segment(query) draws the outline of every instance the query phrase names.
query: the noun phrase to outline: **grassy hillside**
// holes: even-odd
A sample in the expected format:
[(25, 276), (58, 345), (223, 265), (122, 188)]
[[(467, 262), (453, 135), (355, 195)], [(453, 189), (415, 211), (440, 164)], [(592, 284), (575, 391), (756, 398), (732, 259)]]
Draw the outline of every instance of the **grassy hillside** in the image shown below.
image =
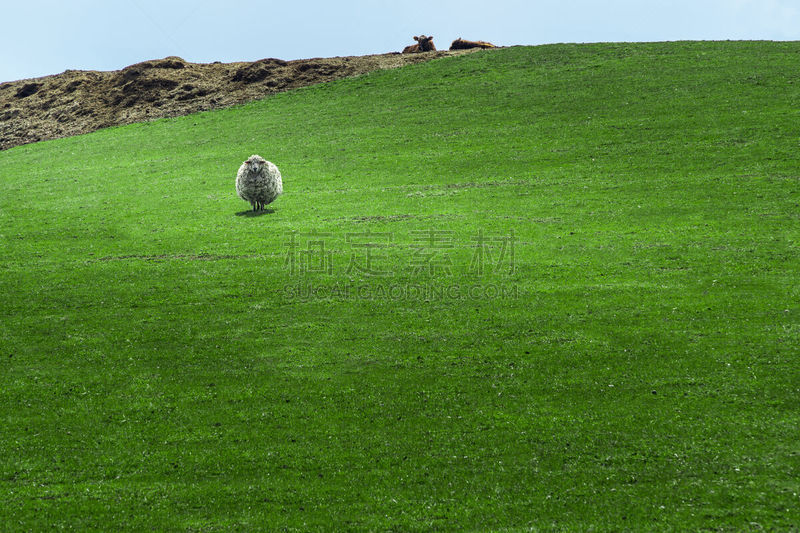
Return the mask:
[[(800, 43), (581, 44), (515, 48), (451, 58), (290, 92), (243, 107), (124, 127), (0, 152), (0, 492), (0, 522), (12, 529), (55, 527), (207, 530), (264, 527), (298, 529), (542, 529), (789, 528), (800, 523), (799, 367), (800, 306), (798, 131)], [(233, 189), (238, 164), (255, 152), (279, 165), (287, 191), (262, 216), (251, 216)]]

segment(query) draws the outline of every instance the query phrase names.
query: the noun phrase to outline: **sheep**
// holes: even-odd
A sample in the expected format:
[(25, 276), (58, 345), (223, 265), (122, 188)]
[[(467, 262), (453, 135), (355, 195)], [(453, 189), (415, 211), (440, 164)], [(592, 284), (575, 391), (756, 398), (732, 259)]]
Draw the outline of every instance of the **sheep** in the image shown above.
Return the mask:
[(482, 41), (470, 41), (459, 38), (452, 42), (450, 50), (458, 50), (463, 49), (480, 48), (484, 49), (491, 48), (497, 47), (491, 43), (486, 42)]
[(414, 40), (417, 41), (417, 44), (408, 46), (403, 49), (402, 53), (415, 53), (431, 51), (436, 51), (436, 48), (432, 40), (434, 36), (419, 35), (421, 36), (414, 36)]
[(251, 155), (240, 167), (237, 173), (235, 185), (238, 196), (251, 204), (253, 211), (264, 210), (264, 207), (274, 201), (283, 192), (282, 177), (277, 167), (272, 163), (257, 155)]

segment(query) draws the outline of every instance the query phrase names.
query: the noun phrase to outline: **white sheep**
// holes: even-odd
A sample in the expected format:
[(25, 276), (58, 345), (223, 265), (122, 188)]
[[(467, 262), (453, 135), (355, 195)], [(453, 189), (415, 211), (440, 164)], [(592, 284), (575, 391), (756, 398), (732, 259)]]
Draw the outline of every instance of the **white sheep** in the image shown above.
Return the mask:
[(263, 210), (265, 206), (275, 200), (277, 196), (283, 193), (282, 179), (278, 168), (272, 163), (257, 155), (252, 155), (239, 168), (235, 182), (237, 194), (244, 200), (250, 202), (254, 211)]

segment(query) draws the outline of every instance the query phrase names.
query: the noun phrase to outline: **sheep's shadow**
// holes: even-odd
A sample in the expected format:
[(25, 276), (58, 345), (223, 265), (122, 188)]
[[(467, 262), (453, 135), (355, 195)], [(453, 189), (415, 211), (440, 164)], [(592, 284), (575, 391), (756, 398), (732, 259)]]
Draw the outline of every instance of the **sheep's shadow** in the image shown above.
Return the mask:
[(272, 209), (266, 209), (259, 211), (247, 210), (235, 213), (236, 216), (251, 217), (256, 217), (268, 214), (272, 214), (276, 211)]

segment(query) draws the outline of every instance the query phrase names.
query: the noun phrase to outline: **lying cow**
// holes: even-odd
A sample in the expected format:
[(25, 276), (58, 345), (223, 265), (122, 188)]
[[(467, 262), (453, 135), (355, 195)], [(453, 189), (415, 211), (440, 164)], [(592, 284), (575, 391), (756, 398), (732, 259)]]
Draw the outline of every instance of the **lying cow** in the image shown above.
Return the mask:
[(432, 51), (436, 51), (436, 48), (432, 40), (434, 36), (419, 35), (421, 36), (414, 36), (414, 40), (417, 41), (417, 44), (408, 46), (403, 49), (402, 53), (416, 53)]
[(477, 48), (485, 49), (497, 47), (491, 43), (482, 41), (470, 41), (459, 38), (451, 43), (450, 50), (455, 50)]

